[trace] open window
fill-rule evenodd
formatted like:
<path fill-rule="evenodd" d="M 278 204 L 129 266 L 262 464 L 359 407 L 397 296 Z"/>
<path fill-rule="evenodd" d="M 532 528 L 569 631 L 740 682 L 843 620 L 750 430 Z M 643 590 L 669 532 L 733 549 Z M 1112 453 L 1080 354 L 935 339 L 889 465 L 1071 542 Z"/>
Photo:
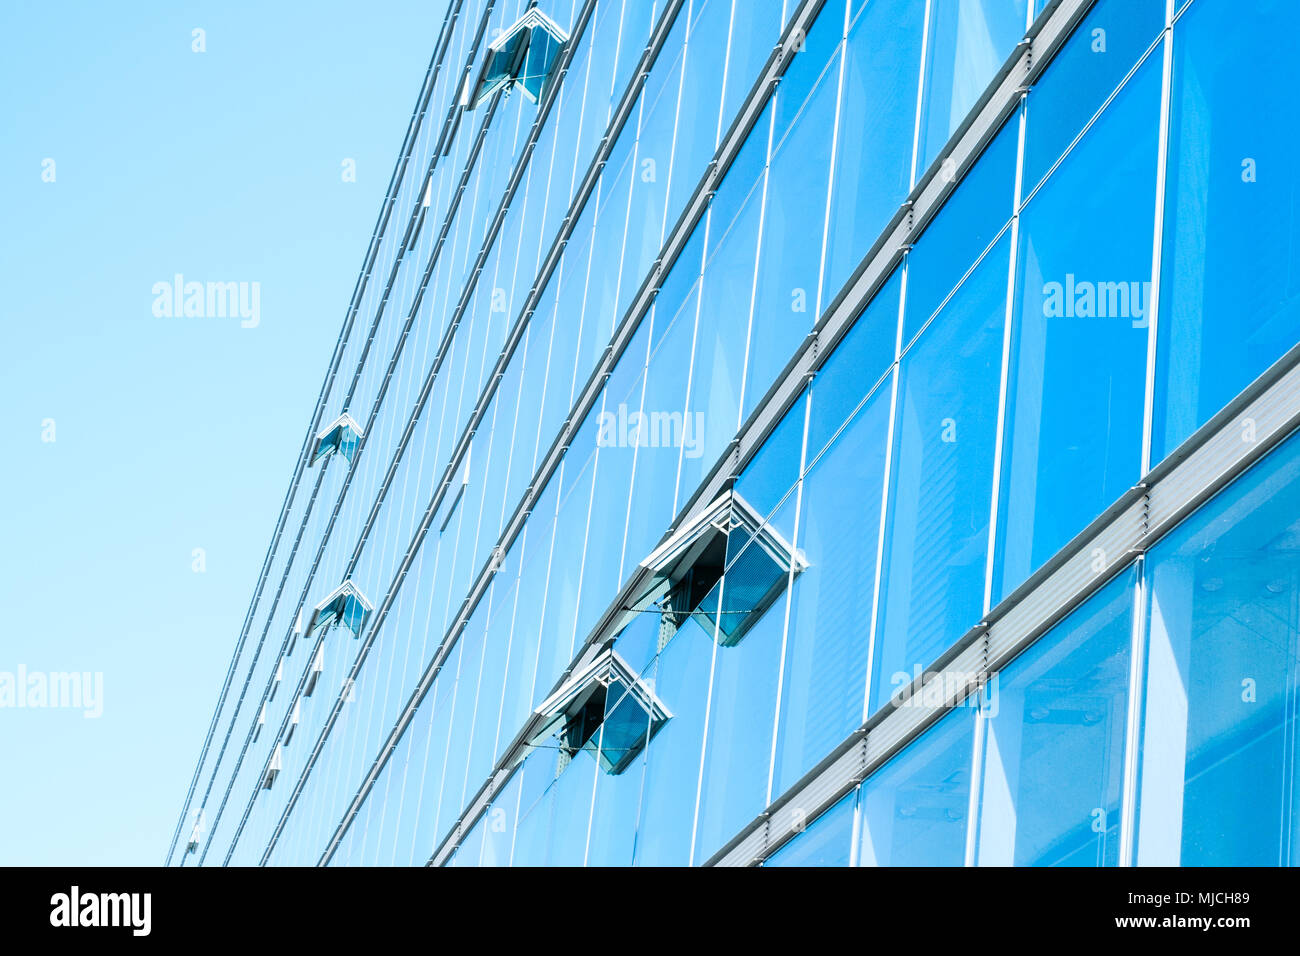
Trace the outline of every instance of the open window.
<path fill-rule="evenodd" d="M 283 660 L 281 659 L 277 664 L 275 673 L 267 699 L 269 701 L 273 701 L 283 679 Z"/>
<path fill-rule="evenodd" d="M 297 641 L 303 632 L 303 610 L 300 606 L 295 617 L 295 622 L 289 639 L 289 643 L 284 656 L 287 657 L 291 656 L 296 646 Z"/>
<path fill-rule="evenodd" d="M 685 524 L 641 563 L 649 573 L 647 583 L 627 609 L 626 620 L 633 614 L 659 611 L 661 622 L 661 645 L 689 619 L 693 619 L 724 648 L 737 645 L 787 586 L 791 573 L 798 574 L 806 568 L 808 562 L 734 490 L 727 492 Z"/>
<path fill-rule="evenodd" d="M 530 746 L 546 746 L 554 738 L 562 752 L 571 758 L 583 749 L 595 758 L 604 772 L 615 776 L 627 768 L 672 715 L 652 691 L 611 647 L 601 652 L 536 709 L 543 720 L 542 726 L 530 741 Z"/>
<path fill-rule="evenodd" d="M 267 709 L 266 702 L 263 702 L 256 722 L 253 737 L 255 743 L 258 739 L 266 722 L 266 713 Z"/>
<path fill-rule="evenodd" d="M 319 461 L 336 452 L 342 454 L 350 463 L 364 433 L 362 429 L 349 414 L 344 413 L 318 434 L 316 444 L 310 464 L 314 465 Z"/>
<path fill-rule="evenodd" d="M 204 824 L 203 811 L 201 807 L 196 813 L 195 820 L 191 833 L 187 842 L 186 851 L 187 856 L 196 852 L 201 841 Z"/>
<path fill-rule="evenodd" d="M 295 701 L 290 714 L 289 724 L 283 742 L 285 746 L 288 746 L 300 721 L 301 701 L 301 697 Z"/>
<path fill-rule="evenodd" d="M 282 768 L 282 761 L 281 748 L 278 743 L 273 751 L 267 767 L 262 787 L 266 790 L 271 789 Z"/>
<path fill-rule="evenodd" d="M 552 78 L 554 67 L 569 38 L 567 33 L 534 5 L 488 46 L 483 64 L 476 78 L 466 89 L 465 105 L 472 110 L 500 89 L 518 87 L 534 103 L 543 98 Z"/>
<path fill-rule="evenodd" d="M 306 684 L 302 695 L 309 698 L 313 693 L 324 668 L 324 646 L 322 642 L 318 647 L 310 669 L 308 673 Z"/>
<path fill-rule="evenodd" d="M 308 629 L 308 634 L 315 634 L 319 629 L 337 625 L 349 630 L 354 638 L 359 636 L 362 624 L 373 607 L 349 579 L 341 584 L 316 606 L 313 612 Z"/>

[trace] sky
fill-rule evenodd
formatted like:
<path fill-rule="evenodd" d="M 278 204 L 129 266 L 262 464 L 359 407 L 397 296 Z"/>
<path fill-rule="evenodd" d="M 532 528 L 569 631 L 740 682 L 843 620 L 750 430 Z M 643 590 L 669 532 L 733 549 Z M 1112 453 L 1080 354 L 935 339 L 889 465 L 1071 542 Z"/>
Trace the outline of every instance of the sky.
<path fill-rule="evenodd" d="M 13 0 L 0 7 L 0 413 L 6 462 L 0 471 L 0 807 L 0 865 L 159 865 L 164 859 L 445 10 L 445 0 L 160 2 L 104 3 Z M 249 317 L 162 315 L 160 287 L 179 274 L 188 282 L 243 282 Z M 38 686 L 63 688 L 40 700 Z M 75 672 L 79 688 L 57 678 Z"/>

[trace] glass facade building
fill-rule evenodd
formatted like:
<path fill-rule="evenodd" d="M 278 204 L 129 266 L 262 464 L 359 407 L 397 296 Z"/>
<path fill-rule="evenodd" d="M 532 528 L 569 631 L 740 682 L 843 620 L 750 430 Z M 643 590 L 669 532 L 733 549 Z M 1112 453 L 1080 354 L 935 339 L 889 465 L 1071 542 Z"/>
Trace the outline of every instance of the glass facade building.
<path fill-rule="evenodd" d="M 1290 61 L 1250 38 L 1295 35 L 1300 6 L 1272 0 L 451 0 L 166 859 L 171 865 L 1283 865 L 1300 862 L 1300 436 L 1300 187 L 1291 169 L 1299 137 Z"/>

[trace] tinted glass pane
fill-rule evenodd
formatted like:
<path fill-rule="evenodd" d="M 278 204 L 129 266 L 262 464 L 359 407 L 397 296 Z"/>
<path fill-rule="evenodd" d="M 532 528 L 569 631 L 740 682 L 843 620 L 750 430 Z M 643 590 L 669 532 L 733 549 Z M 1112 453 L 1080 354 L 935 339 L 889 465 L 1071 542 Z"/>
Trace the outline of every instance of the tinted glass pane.
<path fill-rule="evenodd" d="M 1139 800 L 1138 864 L 1260 866 L 1295 865 L 1299 859 L 1296 747 L 1300 635 L 1300 441 L 1294 436 L 1149 552 L 1147 680 Z"/>
<path fill-rule="evenodd" d="M 1156 165 L 1156 135 L 1160 98 L 1160 59 L 1150 58 L 1022 213 L 1000 511 L 1000 552 L 993 597 L 994 603 L 1013 589 L 1139 479 L 1141 458 Z M 1038 115 L 1030 105 L 1028 138 Z"/>
<path fill-rule="evenodd" d="M 911 156 L 925 5 L 908 0 L 870 0 L 850 28 L 835 161 L 837 172 L 832 190 L 832 207 L 824 282 L 824 302 L 833 299 L 910 191 Z"/>
<path fill-rule="evenodd" d="M 928 167 L 980 97 L 1024 32 L 1026 24 L 1026 0 L 942 0 L 931 4 L 924 97 L 918 149 L 918 175 Z"/>
<path fill-rule="evenodd" d="M 1300 339 L 1300 190 L 1291 169 L 1300 146 L 1300 106 L 1293 95 L 1294 70 L 1284 57 L 1258 56 L 1259 36 L 1293 36 L 1300 32 L 1300 6 L 1287 1 L 1252 5 L 1249 17 L 1230 3 L 1196 3 L 1175 23 L 1172 106 L 1157 347 L 1157 380 L 1152 461 L 1163 458 Z M 1242 88 L 1245 75 L 1250 76 L 1248 94 Z"/>
<path fill-rule="evenodd" d="M 1014 210 L 1015 169 L 1019 135 L 1019 113 L 1007 122 L 920 237 L 908 259 L 907 299 L 903 343 L 911 341 L 1011 217 Z"/>
<path fill-rule="evenodd" d="M 847 795 L 819 817 L 801 834 L 793 839 L 765 861 L 765 866 L 785 867 L 850 866 L 854 820 L 857 795 L 856 791 Z"/>
<path fill-rule="evenodd" d="M 884 480 L 891 388 L 886 381 L 809 471 L 803 485 L 798 545 L 809 565 L 794 581 L 786 653 L 774 793 L 784 792 L 862 723 L 878 548 L 881 495 Z"/>
<path fill-rule="evenodd" d="M 987 691 L 981 815 L 977 861 L 981 865 L 1116 865 L 1119 858 L 1119 814 L 1127 707 L 1135 572 L 1129 571 L 1101 590 L 1000 673 Z"/>
<path fill-rule="evenodd" d="M 808 442 L 809 462 L 823 449 L 893 362 L 896 344 L 902 269 L 897 269 L 879 290 L 835 348 L 813 380 Z"/>
<path fill-rule="evenodd" d="M 646 750 L 645 782 L 636 838 L 634 864 L 644 866 L 686 866 L 690 858 L 710 674 L 714 644 L 694 624 L 686 624 L 659 654 L 656 668 L 650 672 L 655 680 L 655 691 L 673 714 Z"/>
<path fill-rule="evenodd" d="M 982 612 L 1004 331 L 1009 239 L 999 243 L 902 359 L 894 434 L 895 450 L 890 481 L 890 512 L 886 530 L 880 616 L 877 624 L 874 687 L 870 708 L 875 711 L 901 682 L 911 681 L 915 668 L 929 666 L 942 650 L 978 621 Z"/>
<path fill-rule="evenodd" d="M 1094 7 L 1032 89 L 1027 102 L 1033 134 L 1027 138 L 1025 150 L 1024 188 L 1026 194 L 1033 189 L 1119 84 L 1144 51 L 1154 42 L 1165 23 L 1165 0 L 1103 0 Z M 1143 127 L 1155 128 L 1153 120 Z"/>
<path fill-rule="evenodd" d="M 867 780 L 860 789 L 861 834 L 859 838 L 858 866 L 959 866 L 963 864 L 969 803 L 975 708 L 963 707 L 950 713 Z"/>

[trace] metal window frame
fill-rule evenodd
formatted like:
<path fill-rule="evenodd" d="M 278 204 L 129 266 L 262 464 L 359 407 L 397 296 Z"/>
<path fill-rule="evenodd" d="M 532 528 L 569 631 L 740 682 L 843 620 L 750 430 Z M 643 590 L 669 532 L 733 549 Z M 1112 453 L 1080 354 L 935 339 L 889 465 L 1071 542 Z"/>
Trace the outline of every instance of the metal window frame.
<path fill-rule="evenodd" d="M 466 110 L 473 110 L 499 90 L 519 86 L 523 93 L 533 102 L 543 99 L 555 76 L 554 67 L 569 40 L 569 34 L 555 21 L 535 5 L 529 7 L 522 16 L 502 32 L 488 47 L 479 70 L 466 91 L 473 89 L 465 105 Z M 522 83 L 519 72 L 525 66 L 531 45 L 532 33 L 536 29 L 540 29 L 553 38 L 558 46 L 540 96 L 536 98 Z M 517 42 L 520 46 L 511 55 L 511 63 L 505 74 L 489 86 L 485 88 L 487 74 L 494 64 L 496 56 L 503 53 L 511 42 Z"/>

